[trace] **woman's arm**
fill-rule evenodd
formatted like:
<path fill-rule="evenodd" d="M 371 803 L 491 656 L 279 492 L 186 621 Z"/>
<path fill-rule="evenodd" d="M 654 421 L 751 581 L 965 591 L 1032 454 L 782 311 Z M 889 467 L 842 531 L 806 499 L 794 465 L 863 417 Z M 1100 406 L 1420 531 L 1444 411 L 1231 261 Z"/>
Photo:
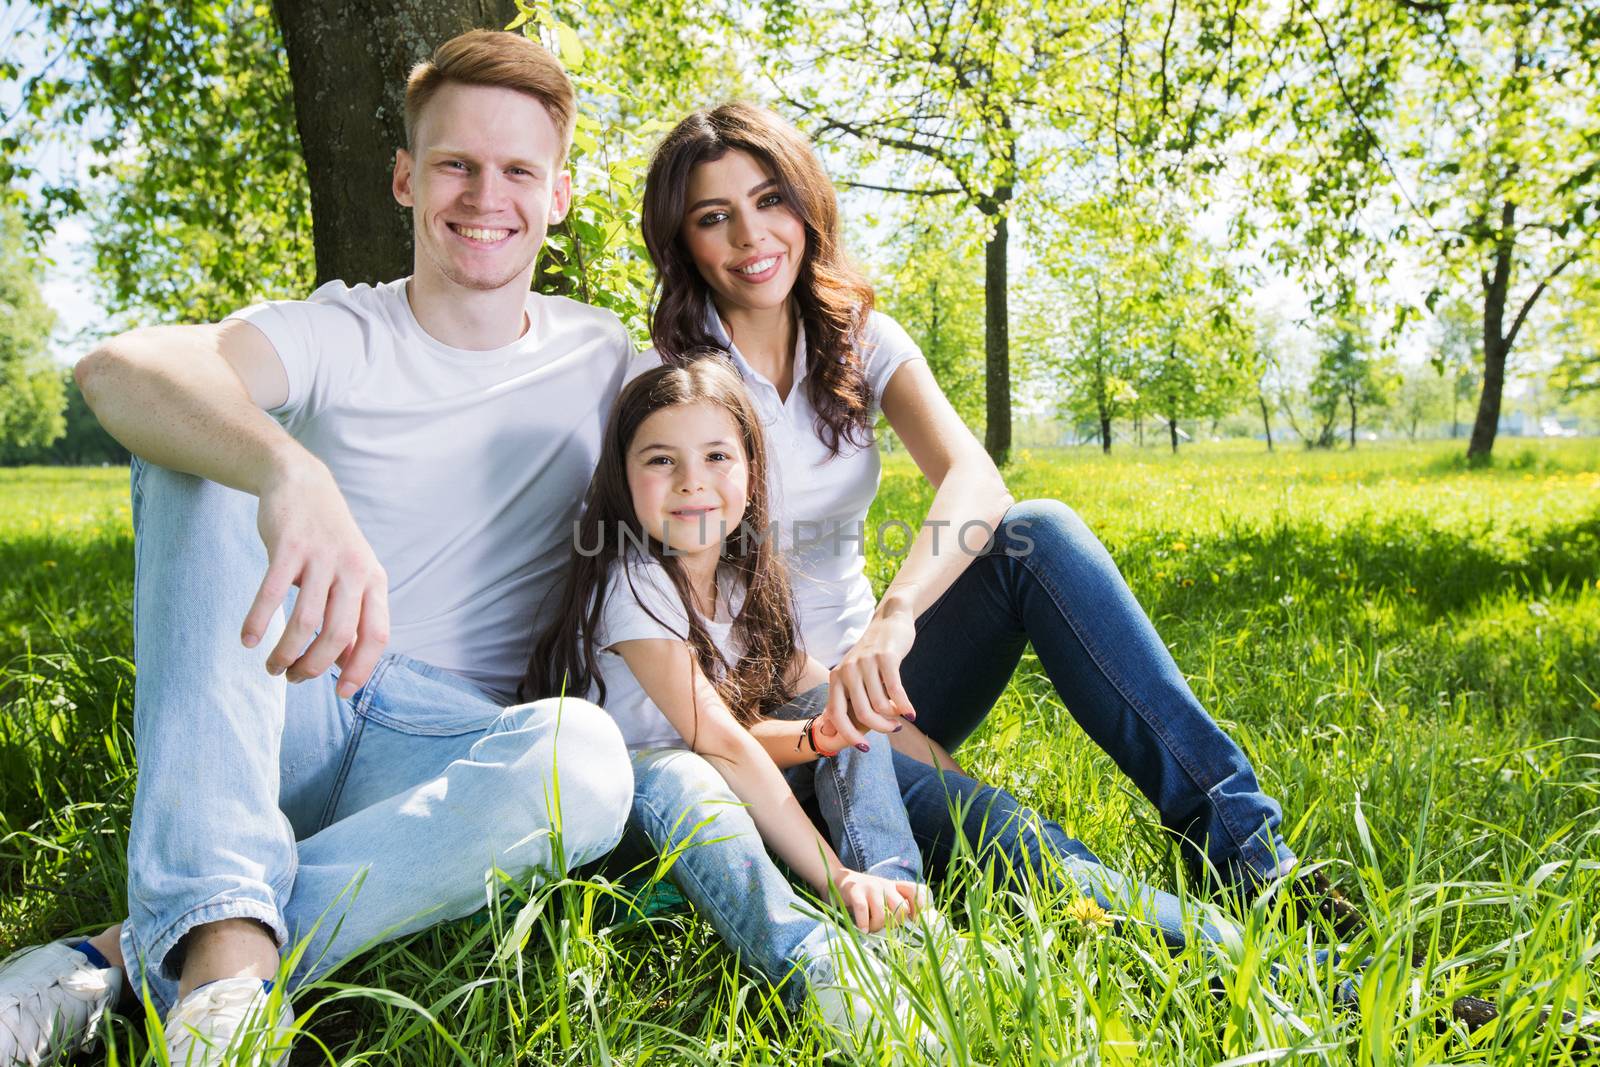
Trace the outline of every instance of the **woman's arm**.
<path fill-rule="evenodd" d="M 916 714 L 901 684 L 899 669 L 915 638 L 915 618 L 949 589 L 987 543 L 1013 501 L 995 465 L 946 399 L 925 360 L 910 360 L 895 371 L 884 392 L 881 407 L 889 423 L 935 491 L 933 502 L 905 559 L 881 599 L 865 632 L 831 673 L 828 722 L 848 744 L 861 741 L 861 727 L 892 732 L 901 715 L 911 718 Z"/>
<path fill-rule="evenodd" d="M 916 885 L 891 881 L 845 868 L 827 841 L 818 834 L 775 765 L 756 740 L 733 717 L 683 641 L 642 638 L 612 645 L 650 698 L 697 753 L 715 767 L 738 799 L 747 805 L 763 841 L 824 900 L 836 887 L 858 926 L 870 931 L 881 928 L 887 918 L 903 908 L 915 912 Z"/>

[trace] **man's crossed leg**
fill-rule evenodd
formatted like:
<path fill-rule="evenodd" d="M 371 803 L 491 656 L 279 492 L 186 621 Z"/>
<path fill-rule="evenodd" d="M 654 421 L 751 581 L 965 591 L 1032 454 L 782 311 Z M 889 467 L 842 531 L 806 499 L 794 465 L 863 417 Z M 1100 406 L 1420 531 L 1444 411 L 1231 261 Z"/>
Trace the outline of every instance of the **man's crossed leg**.
<path fill-rule="evenodd" d="M 266 1002 L 264 981 L 278 974 L 282 949 L 298 947 L 290 988 L 320 977 L 367 945 L 470 913 L 485 904 L 493 871 L 534 878 L 601 857 L 617 843 L 631 803 L 631 771 L 622 738 L 607 715 L 582 700 L 546 701 L 504 709 L 468 681 L 402 656 L 386 655 L 353 699 L 340 700 L 330 675 L 291 685 L 262 666 L 277 633 L 246 650 L 236 635 L 266 562 L 255 528 L 255 498 L 202 479 L 135 462 L 135 738 L 141 767 L 130 839 L 129 919 L 89 942 L 90 952 L 45 945 L 57 957 L 56 996 L 36 988 L 50 977 L 9 962 L 0 973 L 0 1064 L 29 1063 L 77 1042 L 99 1011 L 79 991 L 97 953 L 168 1018 L 169 1046 L 185 1052 L 197 1033 L 225 1040 Z M 26 969 L 31 990 L 7 989 L 7 976 Z"/>

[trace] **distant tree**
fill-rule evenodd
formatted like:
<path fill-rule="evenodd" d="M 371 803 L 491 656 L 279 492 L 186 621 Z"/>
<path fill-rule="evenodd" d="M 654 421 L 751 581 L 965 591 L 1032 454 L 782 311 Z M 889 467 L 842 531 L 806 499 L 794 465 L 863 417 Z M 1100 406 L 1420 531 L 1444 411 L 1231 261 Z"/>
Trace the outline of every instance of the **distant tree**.
<path fill-rule="evenodd" d="M 1178 452 L 1180 419 L 1217 419 L 1231 412 L 1259 373 L 1253 326 L 1237 280 L 1208 242 L 1196 238 L 1174 218 L 1155 231 L 1139 235 L 1141 257 L 1148 261 L 1142 300 L 1151 325 L 1153 349 L 1145 355 L 1140 390 L 1146 401 L 1145 410 L 1160 414 L 1167 424 L 1171 451 Z"/>
<path fill-rule="evenodd" d="M 47 445 L 61 435 L 64 428 L 62 410 L 65 402 L 59 370 L 53 366 L 46 351 L 56 318 L 41 296 L 38 282 L 40 267 L 24 246 L 21 225 L 13 215 L 0 212 L 0 454 Z"/>
<path fill-rule="evenodd" d="M 984 300 L 981 238 L 956 212 L 934 206 L 908 215 L 879 249 L 880 258 L 888 260 L 877 288 L 878 306 L 900 323 L 917 342 L 947 397 L 969 427 L 981 433 L 984 422 Z"/>
<path fill-rule="evenodd" d="M 1311 275 L 1361 262 L 1380 272 L 1398 247 L 1410 246 L 1442 280 L 1430 306 L 1449 289 L 1474 288 L 1481 345 L 1481 394 L 1467 455 L 1485 460 L 1493 450 L 1508 358 L 1536 306 L 1562 274 L 1600 255 L 1600 16 L 1593 3 L 1568 0 L 1493 0 L 1472 4 L 1433 0 L 1351 0 L 1338 4 L 1295 0 L 1258 6 L 1231 68 L 1254 87 L 1233 97 L 1231 133 L 1249 132 L 1253 168 L 1246 181 L 1284 234 L 1275 247 L 1278 259 Z"/>
<path fill-rule="evenodd" d="M 1323 421 L 1316 443 L 1320 447 L 1331 447 L 1333 443 L 1333 424 L 1342 410 L 1348 410 L 1348 441 L 1351 448 L 1356 447 L 1359 410 L 1385 403 L 1392 386 L 1391 379 L 1382 362 L 1373 354 L 1367 329 L 1361 319 L 1346 314 L 1335 318 L 1325 331 L 1324 343 L 1310 389 L 1314 409 Z"/>
<path fill-rule="evenodd" d="M 1281 404 L 1287 389 L 1285 355 L 1284 326 L 1280 317 L 1274 313 L 1257 315 L 1255 345 L 1257 355 L 1255 389 L 1255 399 L 1259 408 L 1268 452 L 1274 451 L 1271 412 Z"/>
<path fill-rule="evenodd" d="M 1482 332 L 1477 311 L 1470 302 L 1462 299 L 1452 299 L 1438 304 L 1436 310 L 1437 327 L 1435 351 L 1432 360 L 1435 371 L 1449 383 L 1449 401 L 1452 439 L 1460 436 L 1460 408 L 1478 396 L 1481 378 L 1478 370 L 1482 365 Z"/>
<path fill-rule="evenodd" d="M 36 443 L 20 448 L 0 449 L 0 462 L 9 465 L 122 465 L 129 461 L 129 453 L 105 431 L 84 400 L 68 368 L 60 368 L 58 373 L 65 395 L 64 432 L 52 442 L 43 445 Z"/>
<path fill-rule="evenodd" d="M 1548 331 L 1548 344 L 1558 360 L 1550 381 L 1567 400 L 1585 394 L 1600 393 L 1600 271 L 1574 278 L 1563 295 L 1562 313 Z"/>
<path fill-rule="evenodd" d="M 1152 327 L 1145 303 L 1150 291 L 1147 277 L 1153 262 L 1140 256 L 1139 242 L 1121 239 L 1120 216 L 1111 205 L 1100 205 L 1041 218 L 1033 229 L 1035 266 L 1019 300 L 1019 348 L 1027 365 L 1054 389 L 1057 410 L 1075 420 L 1095 425 L 1103 452 L 1112 451 L 1114 421 L 1140 411 L 1141 396 L 1137 382 L 1147 374 L 1143 363 L 1151 349 Z"/>
<path fill-rule="evenodd" d="M 1408 366 L 1399 373 L 1391 399 L 1391 422 L 1414 441 L 1424 425 L 1444 417 L 1449 410 L 1452 396 L 1456 393 L 1455 382 L 1445 377 L 1430 364 Z"/>

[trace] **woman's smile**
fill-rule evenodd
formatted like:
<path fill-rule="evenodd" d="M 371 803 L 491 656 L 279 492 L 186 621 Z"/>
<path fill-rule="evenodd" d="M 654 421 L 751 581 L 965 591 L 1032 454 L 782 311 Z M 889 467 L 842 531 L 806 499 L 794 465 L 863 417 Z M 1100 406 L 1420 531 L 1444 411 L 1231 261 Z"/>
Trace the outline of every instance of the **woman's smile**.
<path fill-rule="evenodd" d="M 710 288 L 723 316 L 744 311 L 765 311 L 783 307 L 789 299 L 808 245 L 805 226 L 774 174 L 751 154 L 734 148 L 718 158 L 698 164 L 689 176 L 681 236 L 698 271 Z"/>

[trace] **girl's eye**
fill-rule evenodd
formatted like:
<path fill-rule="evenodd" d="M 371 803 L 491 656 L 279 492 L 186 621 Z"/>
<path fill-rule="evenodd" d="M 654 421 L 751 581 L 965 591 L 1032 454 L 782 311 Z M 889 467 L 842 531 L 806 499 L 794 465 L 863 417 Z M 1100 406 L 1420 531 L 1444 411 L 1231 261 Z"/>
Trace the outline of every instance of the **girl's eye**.
<path fill-rule="evenodd" d="M 708 454 L 707 459 L 712 462 L 732 462 L 736 458 L 731 454 L 724 451 L 715 451 Z"/>
<path fill-rule="evenodd" d="M 763 208 L 775 206 L 782 203 L 782 198 L 780 194 L 776 193 L 770 193 L 763 197 L 758 202 L 758 206 Z"/>
<path fill-rule="evenodd" d="M 719 211 L 714 211 L 700 217 L 697 224 L 703 227 L 707 227 L 718 224 L 726 218 L 726 213 Z"/>
<path fill-rule="evenodd" d="M 670 457 L 663 455 L 657 455 L 650 458 L 646 461 L 646 465 L 671 465 L 672 461 Z"/>

